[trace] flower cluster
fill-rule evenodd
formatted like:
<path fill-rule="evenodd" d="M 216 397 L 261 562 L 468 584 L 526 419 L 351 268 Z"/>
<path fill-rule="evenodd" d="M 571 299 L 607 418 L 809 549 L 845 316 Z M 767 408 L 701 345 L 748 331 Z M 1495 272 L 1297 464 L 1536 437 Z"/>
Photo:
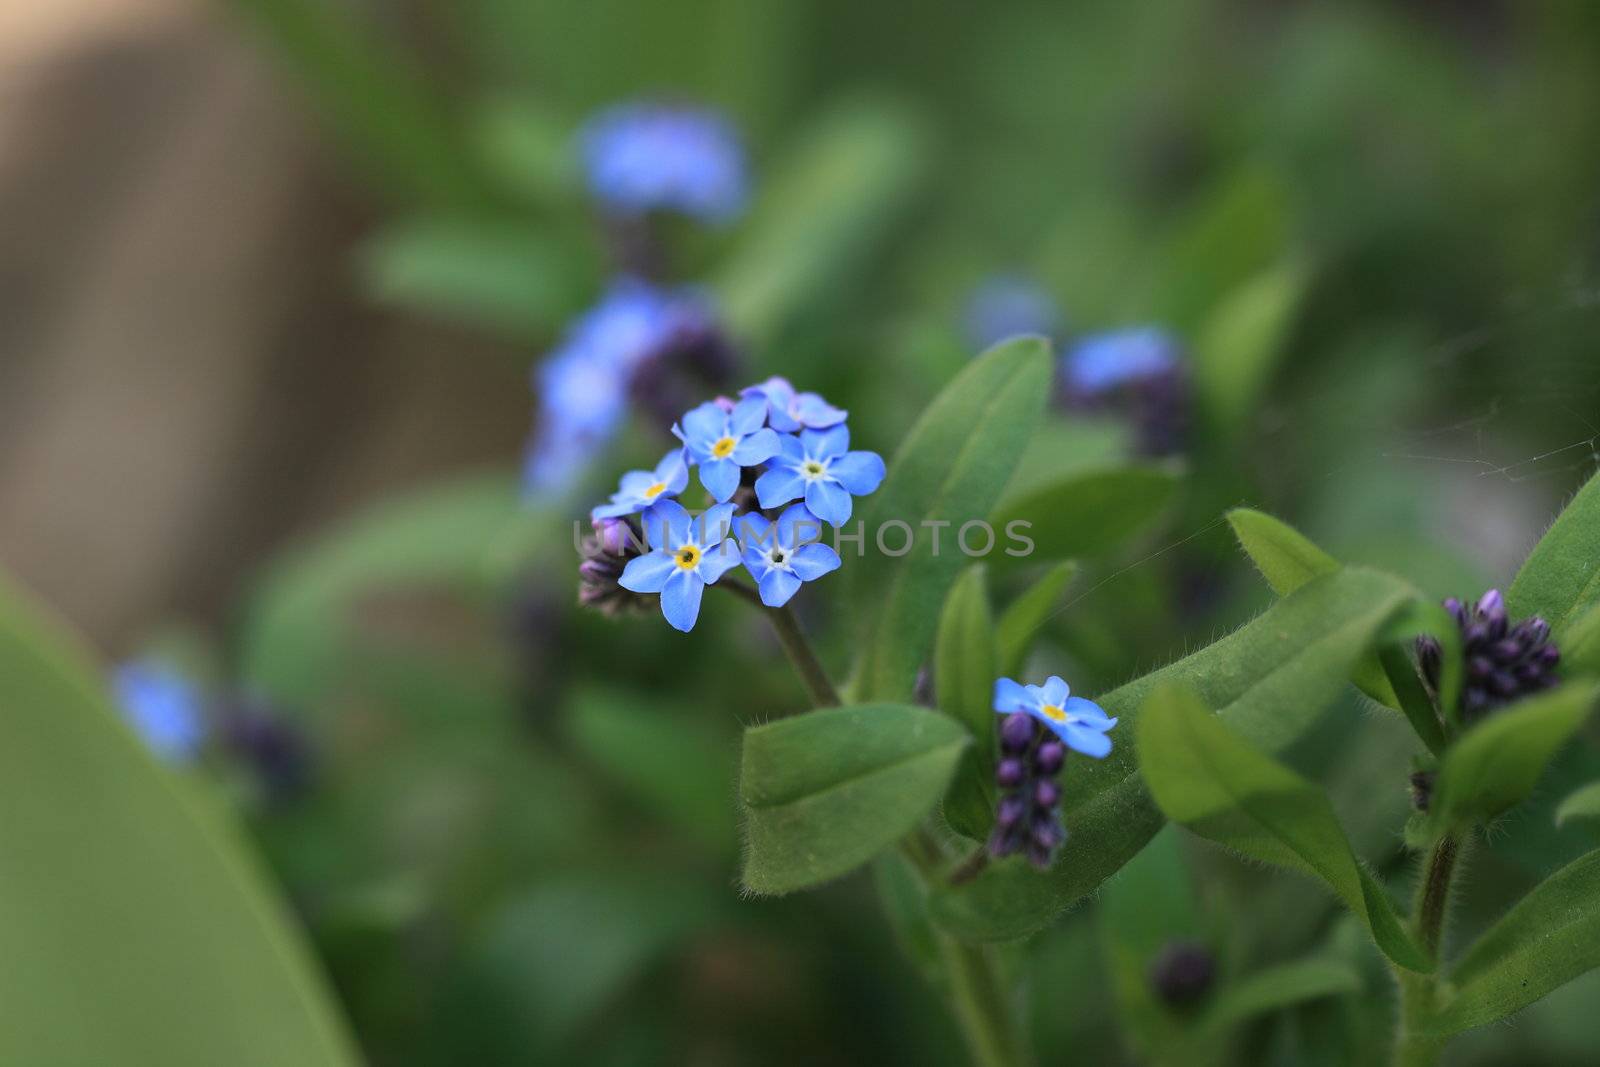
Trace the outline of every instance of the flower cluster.
<path fill-rule="evenodd" d="M 628 594 L 658 595 L 663 615 L 674 628 L 688 632 L 697 621 L 703 588 L 741 563 L 756 582 L 761 602 L 771 607 L 784 606 L 803 584 L 840 567 L 837 551 L 818 542 L 825 524 L 842 525 L 852 513 L 852 498 L 876 491 L 885 474 L 884 461 L 877 453 L 851 450 L 845 412 L 812 393 L 797 392 L 786 379 L 774 378 L 745 390 L 737 401 L 725 397 L 696 406 L 671 428 L 682 446 L 664 455 L 653 470 L 624 473 L 610 501 L 591 511 L 596 537 L 580 567 L 580 603 L 615 611 L 630 601 Z M 714 505 L 695 518 L 676 498 L 687 489 L 691 469 Z"/>
<path fill-rule="evenodd" d="M 1550 627 L 1543 618 L 1534 617 L 1511 624 L 1502 594 L 1492 588 L 1474 603 L 1465 604 L 1453 597 L 1443 603 L 1460 628 L 1465 666 L 1465 676 L 1459 708 L 1462 720 L 1470 723 L 1526 695 L 1556 685 L 1560 652 L 1550 640 Z M 1423 674 L 1434 693 L 1439 693 L 1442 656 L 1441 644 L 1430 636 L 1417 639 L 1417 654 Z"/>
<path fill-rule="evenodd" d="M 1046 869 L 1067 837 L 1058 812 L 1061 795 L 1058 779 L 1068 749 L 1096 758 L 1104 758 L 1113 748 L 1107 733 L 1118 722 L 1090 700 L 1072 696 L 1065 680 L 1052 675 L 1043 686 L 1023 685 L 1004 677 L 995 682 L 994 710 L 1004 717 L 999 726 L 1001 756 L 996 766 L 996 782 L 1001 792 L 987 852 L 996 859 L 1021 851 L 1035 867 Z"/>
<path fill-rule="evenodd" d="M 1146 326 L 1091 335 L 1081 339 L 1062 357 L 1060 381 L 1064 400 L 1070 406 L 1086 410 L 1118 405 L 1127 411 L 1135 426 L 1137 451 L 1146 456 L 1168 455 L 1181 449 L 1187 429 L 1189 391 L 1185 361 L 1178 341 L 1160 327 Z"/>
<path fill-rule="evenodd" d="M 579 149 L 592 193 L 607 210 L 624 215 L 640 215 L 654 211 L 676 211 L 704 222 L 724 223 L 739 215 L 748 197 L 744 151 L 732 127 L 720 115 L 704 109 L 636 101 L 612 107 L 591 119 L 579 133 Z"/>
<path fill-rule="evenodd" d="M 122 665 L 114 672 L 113 687 L 124 717 L 157 756 L 170 763 L 188 763 L 197 758 L 205 735 L 202 696 L 197 686 L 182 673 L 166 664 L 152 660 L 137 660 Z"/>

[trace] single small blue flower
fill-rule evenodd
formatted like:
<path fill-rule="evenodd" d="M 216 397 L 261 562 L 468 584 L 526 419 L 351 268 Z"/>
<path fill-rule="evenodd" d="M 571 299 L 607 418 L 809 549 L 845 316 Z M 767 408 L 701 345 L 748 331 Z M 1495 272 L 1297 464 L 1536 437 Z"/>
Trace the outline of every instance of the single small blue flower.
<path fill-rule="evenodd" d="M 620 517 L 642 511 L 663 499 L 674 498 L 687 487 L 688 471 L 681 449 L 674 449 L 665 456 L 652 471 L 635 470 L 625 473 L 620 479 L 618 492 L 612 495 L 610 503 L 592 508 L 591 520 Z"/>
<path fill-rule="evenodd" d="M 738 521 L 744 564 L 757 583 L 762 602 L 771 607 L 780 607 L 789 601 L 803 582 L 812 581 L 840 567 L 841 560 L 834 548 L 817 542 L 824 524 L 803 505 L 797 503 L 784 510 L 774 523 L 758 513 L 745 514 Z"/>
<path fill-rule="evenodd" d="M 169 666 L 152 661 L 141 660 L 122 664 L 114 673 L 113 684 L 123 715 L 157 756 L 171 763 L 189 763 L 197 756 L 204 734 L 200 691 L 190 680 Z"/>
<path fill-rule="evenodd" d="M 697 621 L 704 585 L 714 583 L 728 570 L 738 565 L 741 559 L 736 541 L 729 535 L 735 507 L 731 504 L 718 504 L 695 518 L 674 500 L 662 500 L 643 513 L 643 523 L 652 551 L 628 561 L 618 584 L 636 593 L 660 593 L 662 614 L 672 627 L 688 633 Z"/>
<path fill-rule="evenodd" d="M 986 280 L 974 290 L 968 300 L 963 317 L 963 327 L 968 341 L 974 348 L 982 350 L 1008 338 L 1021 335 L 1039 335 L 1049 338 L 1059 337 L 1064 327 L 1064 316 L 1053 298 L 1031 279 L 1017 275 L 997 275 Z"/>
<path fill-rule="evenodd" d="M 1111 751 L 1112 743 L 1106 734 L 1119 720 L 1108 717 L 1098 705 L 1083 698 L 1071 696 L 1067 683 L 1058 676 L 1050 676 L 1044 686 L 1022 685 L 1009 678 L 999 678 L 995 684 L 993 705 L 996 713 L 1008 715 L 1021 711 L 1038 720 L 1053 732 L 1071 749 L 1094 758 L 1103 758 Z"/>
<path fill-rule="evenodd" d="M 848 413 L 827 403 L 819 394 L 812 392 L 797 393 L 792 384 L 782 377 L 772 377 L 763 383 L 744 389 L 740 395 L 746 397 L 757 396 L 765 398 L 768 404 L 768 425 L 778 432 L 793 433 L 805 428 L 825 429 L 844 422 Z"/>
<path fill-rule="evenodd" d="M 579 147 L 592 193 L 611 211 L 635 216 L 657 210 L 673 210 L 710 223 L 728 222 L 742 211 L 747 197 L 746 163 L 740 141 L 730 124 L 717 113 L 705 109 L 636 102 L 615 106 L 596 115 L 579 131 Z"/>
<path fill-rule="evenodd" d="M 787 435 L 780 439 L 780 451 L 757 481 L 755 487 L 761 508 L 771 508 L 802 498 L 813 515 L 837 527 L 848 521 L 852 510 L 852 496 L 863 496 L 875 492 L 885 476 L 885 465 L 881 456 L 871 451 L 849 451 L 849 434 L 847 426 L 839 425 L 825 430 L 804 430 L 798 437 Z"/>
<path fill-rule="evenodd" d="M 759 397 L 746 397 L 728 410 L 711 400 L 694 408 L 683 417 L 681 426 L 673 426 L 673 433 L 683 441 L 686 461 L 697 464 L 701 483 L 718 503 L 727 502 L 739 486 L 741 468 L 754 466 L 773 458 L 780 446 L 779 434 L 763 425 L 767 414 L 767 401 Z"/>
<path fill-rule="evenodd" d="M 1159 327 L 1147 326 L 1107 332 L 1083 337 L 1063 358 L 1064 375 L 1069 392 L 1088 397 L 1094 397 L 1133 383 L 1154 379 L 1177 369 L 1181 363 L 1180 346 L 1173 336 Z"/>

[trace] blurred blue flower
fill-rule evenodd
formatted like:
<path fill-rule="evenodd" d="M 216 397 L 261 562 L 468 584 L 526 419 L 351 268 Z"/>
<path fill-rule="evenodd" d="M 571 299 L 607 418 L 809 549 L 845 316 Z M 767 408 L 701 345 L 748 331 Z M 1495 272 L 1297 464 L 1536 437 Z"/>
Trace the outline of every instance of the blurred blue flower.
<path fill-rule="evenodd" d="M 694 408 L 683 417 L 681 426 L 674 425 L 673 433 L 683 441 L 686 460 L 698 465 L 700 482 L 718 503 L 727 502 L 739 487 L 742 467 L 754 466 L 770 459 L 779 449 L 779 434 L 763 425 L 767 415 L 767 401 L 760 397 L 748 397 L 729 408 L 709 401 Z"/>
<path fill-rule="evenodd" d="M 805 430 L 797 437 L 788 434 L 780 438 L 780 451 L 754 485 L 761 508 L 771 508 L 802 498 L 812 513 L 835 527 L 849 520 L 852 509 L 852 497 L 870 494 L 876 490 L 885 476 L 884 460 L 877 453 L 866 451 L 849 451 L 849 432 L 845 425 L 838 425 L 825 430 Z"/>
<path fill-rule="evenodd" d="M 204 734 L 201 696 L 197 686 L 172 667 L 154 661 L 140 660 L 123 664 L 114 671 L 113 685 L 123 716 L 158 757 L 173 763 L 188 763 L 197 756 Z"/>
<path fill-rule="evenodd" d="M 995 684 L 993 705 L 996 712 L 1005 716 L 1021 711 L 1036 719 L 1052 731 L 1071 749 L 1094 758 L 1103 758 L 1111 751 L 1112 743 L 1105 733 L 1117 724 L 1117 719 L 1109 718 L 1097 704 L 1083 698 L 1072 697 L 1067 683 L 1058 676 L 1050 676 L 1044 686 L 1022 685 L 1009 678 L 999 678 Z"/>
<path fill-rule="evenodd" d="M 592 520 L 618 517 L 642 511 L 662 499 L 674 498 L 687 487 L 688 472 L 681 449 L 674 449 L 665 456 L 652 471 L 631 470 L 621 477 L 618 492 L 612 495 L 610 503 L 593 508 L 591 513 Z"/>
<path fill-rule="evenodd" d="M 731 504 L 717 504 L 695 519 L 677 501 L 663 500 L 644 512 L 643 521 L 651 552 L 629 560 L 618 582 L 622 587 L 637 593 L 660 593 L 662 614 L 672 627 L 684 632 L 691 631 L 697 619 L 704 586 L 717 581 L 725 572 L 741 562 L 737 542 L 729 535 L 735 506 Z"/>
<path fill-rule="evenodd" d="M 1151 380 L 1177 370 L 1181 364 L 1181 347 L 1173 336 L 1159 327 L 1145 326 L 1093 334 L 1082 338 L 1062 358 L 1064 377 L 1069 393 L 1085 397 L 1094 397 L 1130 384 Z"/>
<path fill-rule="evenodd" d="M 1064 328 L 1064 316 L 1054 299 L 1037 284 L 1025 276 L 995 275 L 981 283 L 969 297 L 963 317 L 963 327 L 968 341 L 975 349 L 982 350 L 1008 338 L 1021 335 L 1040 335 L 1049 338 L 1058 337 Z"/>
<path fill-rule="evenodd" d="M 633 215 L 659 210 L 674 210 L 706 222 L 727 222 L 742 212 L 747 196 L 746 164 L 740 140 L 727 120 L 711 110 L 643 102 L 615 105 L 592 118 L 579 132 L 579 147 L 592 193 L 612 212 Z"/>
<path fill-rule="evenodd" d="M 848 413 L 827 403 L 819 394 L 812 392 L 797 393 L 790 381 L 781 377 L 772 377 L 763 383 L 743 389 L 741 397 L 760 396 L 768 402 L 768 423 L 774 430 L 785 433 L 794 433 L 804 428 L 823 429 L 839 424 L 846 419 Z"/>
<path fill-rule="evenodd" d="M 840 558 L 833 548 L 817 542 L 823 528 L 823 523 L 802 504 L 793 504 L 773 522 L 755 512 L 740 517 L 737 524 L 743 549 L 743 563 L 757 583 L 762 602 L 771 607 L 781 607 L 797 592 L 803 582 L 812 581 L 842 566 Z"/>

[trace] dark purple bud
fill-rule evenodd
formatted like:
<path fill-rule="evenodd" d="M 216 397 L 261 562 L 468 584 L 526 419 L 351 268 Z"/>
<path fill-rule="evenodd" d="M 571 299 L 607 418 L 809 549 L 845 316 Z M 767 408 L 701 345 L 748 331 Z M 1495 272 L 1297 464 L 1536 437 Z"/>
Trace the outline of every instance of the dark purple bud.
<path fill-rule="evenodd" d="M 1464 628 L 1467 624 L 1467 612 L 1461 600 L 1451 596 L 1443 601 L 1444 608 L 1456 621 L 1459 627 Z"/>
<path fill-rule="evenodd" d="M 1185 940 L 1169 942 L 1158 952 L 1149 969 L 1149 982 L 1159 999 L 1170 1007 L 1179 1008 L 1190 1006 L 1204 997 L 1213 983 L 1216 967 L 1214 956 L 1208 948 L 1199 942 Z"/>
<path fill-rule="evenodd" d="M 996 818 L 996 826 L 1008 830 L 1018 826 L 1022 821 L 1027 811 L 1027 803 L 1021 796 L 1009 795 L 1001 799 L 997 807 Z"/>
<path fill-rule="evenodd" d="M 1028 841 L 1026 855 L 1030 864 L 1039 870 L 1048 870 L 1054 858 L 1054 848 L 1041 845 L 1035 841 Z"/>
<path fill-rule="evenodd" d="M 1505 672 L 1496 672 L 1489 680 L 1490 689 L 1497 695 L 1503 698 L 1512 698 L 1519 692 L 1520 687 L 1516 677 L 1512 674 Z"/>
<path fill-rule="evenodd" d="M 1412 774 L 1409 779 L 1413 806 L 1417 811 L 1428 812 L 1435 779 L 1435 772 L 1419 771 Z"/>
<path fill-rule="evenodd" d="M 602 583 L 616 579 L 621 573 L 621 568 L 606 560 L 596 558 L 583 561 L 578 568 L 581 579 L 595 583 Z"/>
<path fill-rule="evenodd" d="M 1542 643 L 1547 640 L 1550 630 L 1549 625 L 1542 618 L 1532 617 L 1519 623 L 1510 631 L 1509 638 L 1527 646 L 1534 646 Z"/>
<path fill-rule="evenodd" d="M 1034 756 L 1034 769 L 1041 775 L 1050 776 L 1059 772 L 1064 761 L 1065 747 L 1060 741 L 1050 740 L 1040 745 Z"/>
<path fill-rule="evenodd" d="M 1536 661 L 1547 669 L 1553 668 L 1560 662 L 1560 653 L 1558 647 L 1549 643 L 1540 648 L 1536 654 Z"/>
<path fill-rule="evenodd" d="M 1515 670 L 1516 679 L 1524 685 L 1536 687 L 1540 685 L 1546 676 L 1546 672 L 1542 665 L 1535 661 L 1528 661 L 1517 666 Z"/>
<path fill-rule="evenodd" d="M 1476 717 L 1487 711 L 1493 701 L 1487 692 L 1475 686 L 1468 686 L 1464 692 L 1463 697 L 1463 708 L 1466 718 L 1471 719 Z"/>
<path fill-rule="evenodd" d="M 1468 625 L 1463 632 L 1463 639 L 1466 646 L 1470 648 L 1479 646 L 1491 639 L 1491 630 L 1488 624 L 1480 621 L 1475 621 Z"/>
<path fill-rule="evenodd" d="M 1485 656 L 1475 656 L 1468 659 L 1467 668 L 1468 677 L 1474 681 L 1483 681 L 1492 675 L 1495 670 L 1495 664 Z"/>
<path fill-rule="evenodd" d="M 1477 603 L 1476 608 L 1477 612 L 1484 620 L 1492 622 L 1496 620 L 1505 621 L 1506 617 L 1506 610 L 1503 597 L 1499 590 L 1491 589 L 1482 596 Z"/>
<path fill-rule="evenodd" d="M 998 825 L 991 834 L 987 844 L 987 849 L 991 857 L 998 859 L 1009 855 L 1018 850 L 1021 845 L 1021 836 Z"/>
<path fill-rule="evenodd" d="M 1034 803 L 1039 809 L 1052 810 L 1060 800 L 1060 789 L 1054 781 L 1046 779 L 1036 782 L 1034 790 Z"/>
<path fill-rule="evenodd" d="M 592 525 L 600 551 L 608 555 L 617 556 L 624 556 L 636 539 L 630 526 L 621 518 L 603 518 L 593 520 Z"/>
<path fill-rule="evenodd" d="M 1514 660 L 1523 654 L 1524 648 L 1523 644 L 1514 637 L 1509 636 L 1493 644 L 1491 651 L 1492 655 L 1503 662 Z"/>
<path fill-rule="evenodd" d="M 1053 818 L 1048 817 L 1044 819 L 1036 819 L 1030 835 L 1032 842 L 1042 848 L 1053 850 L 1065 840 L 1065 832 Z"/>
<path fill-rule="evenodd" d="M 999 761 L 996 767 L 996 781 L 999 786 L 1006 789 L 1014 788 L 1022 783 L 1026 774 L 1026 770 L 1022 760 L 1014 757 L 1009 757 Z"/>
<path fill-rule="evenodd" d="M 1014 712 L 1003 721 L 1000 732 L 1001 746 L 1006 752 L 1017 753 L 1024 752 L 1032 742 L 1035 730 L 1034 721 L 1025 712 Z"/>
<path fill-rule="evenodd" d="M 1417 640 L 1416 647 L 1419 665 L 1424 676 L 1432 687 L 1438 688 L 1442 662 L 1442 647 L 1438 641 L 1430 636 L 1423 636 Z"/>

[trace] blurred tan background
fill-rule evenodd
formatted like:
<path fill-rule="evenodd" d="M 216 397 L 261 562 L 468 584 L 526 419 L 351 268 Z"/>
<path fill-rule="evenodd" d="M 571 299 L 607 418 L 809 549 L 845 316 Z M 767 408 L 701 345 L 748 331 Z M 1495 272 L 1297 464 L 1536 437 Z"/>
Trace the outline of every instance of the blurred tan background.
<path fill-rule="evenodd" d="M 492 343 L 364 305 L 352 281 L 349 252 L 371 221 L 359 190 L 345 180 L 305 109 L 226 12 L 178 0 L 55 0 L 0 6 L 0 460 L 0 559 L 114 656 L 126 653 L 147 626 L 171 616 L 215 623 L 263 560 L 295 535 L 399 485 L 478 463 L 513 464 L 530 416 L 518 352 L 474 352 Z"/>

